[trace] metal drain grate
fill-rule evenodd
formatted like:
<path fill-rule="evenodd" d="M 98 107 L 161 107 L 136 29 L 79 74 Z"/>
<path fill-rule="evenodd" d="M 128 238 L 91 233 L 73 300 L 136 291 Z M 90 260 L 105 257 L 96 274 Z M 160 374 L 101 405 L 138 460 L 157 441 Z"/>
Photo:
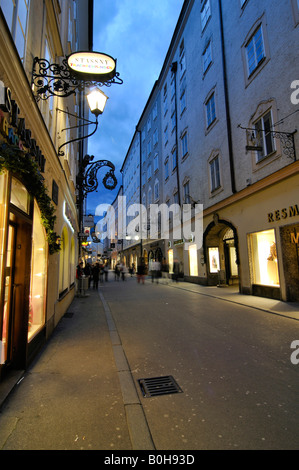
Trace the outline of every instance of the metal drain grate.
<path fill-rule="evenodd" d="M 161 376 L 163 377 L 158 377 L 142 379 L 139 379 L 138 382 L 144 397 L 146 398 L 168 394 L 181 393 L 183 392 L 176 382 L 172 376 Z"/>

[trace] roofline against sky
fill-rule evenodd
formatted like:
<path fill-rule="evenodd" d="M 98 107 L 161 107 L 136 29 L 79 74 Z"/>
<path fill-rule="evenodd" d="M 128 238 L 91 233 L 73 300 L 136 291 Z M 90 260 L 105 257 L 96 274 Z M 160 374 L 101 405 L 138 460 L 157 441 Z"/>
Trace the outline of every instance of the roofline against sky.
<path fill-rule="evenodd" d="M 120 170 L 121 174 L 124 166 L 129 155 L 134 141 L 137 133 L 139 132 L 141 123 L 147 111 L 148 105 L 151 101 L 153 95 L 161 80 L 161 78 L 166 68 L 166 66 L 169 60 L 170 55 L 173 50 L 173 46 L 177 38 L 178 32 L 181 26 L 183 20 L 185 16 L 186 11 L 189 6 L 195 0 L 184 0 L 184 1 L 177 23 L 167 52 L 165 58 L 164 62 L 161 69 L 160 74 L 158 78 L 155 82 L 144 108 L 139 120 L 136 126 L 136 129 L 133 136 L 121 168 Z"/>

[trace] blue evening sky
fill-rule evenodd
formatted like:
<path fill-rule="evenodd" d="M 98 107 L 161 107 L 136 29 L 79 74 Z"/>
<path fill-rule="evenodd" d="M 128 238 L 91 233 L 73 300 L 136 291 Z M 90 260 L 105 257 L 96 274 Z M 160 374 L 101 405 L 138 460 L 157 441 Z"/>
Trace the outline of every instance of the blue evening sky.
<path fill-rule="evenodd" d="M 109 98 L 104 112 L 99 118 L 99 126 L 97 131 L 88 141 L 88 155 L 94 155 L 94 161 L 106 159 L 111 161 L 116 167 L 116 175 L 119 182 L 117 188 L 113 191 L 106 190 L 101 182 L 109 168 L 103 167 L 98 173 L 99 184 L 97 192 L 90 193 L 87 198 L 86 214 L 95 214 L 96 206 L 103 203 L 111 203 L 116 196 L 121 180 L 120 170 L 133 136 L 135 129 L 155 82 L 158 78 L 183 4 L 183 0 L 94 0 L 94 28 L 93 51 L 106 53 L 117 60 L 117 70 L 124 83 L 122 85 L 114 84 L 110 87 L 101 88 Z"/>

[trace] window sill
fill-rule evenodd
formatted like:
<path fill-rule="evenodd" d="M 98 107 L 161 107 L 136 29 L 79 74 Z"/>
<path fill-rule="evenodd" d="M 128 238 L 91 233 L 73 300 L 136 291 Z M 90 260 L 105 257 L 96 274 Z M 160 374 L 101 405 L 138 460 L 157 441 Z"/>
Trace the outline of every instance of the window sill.
<path fill-rule="evenodd" d="M 183 162 L 188 158 L 189 154 L 189 152 L 186 152 L 181 159 L 181 162 Z"/>
<path fill-rule="evenodd" d="M 256 77 L 264 68 L 269 61 L 270 59 L 270 57 L 264 57 L 257 66 L 251 73 L 251 74 L 246 76 L 245 81 L 246 79 L 245 88 L 249 86 L 251 83 Z"/>
<path fill-rule="evenodd" d="M 214 128 L 217 123 L 218 123 L 219 119 L 216 117 L 209 125 L 206 129 L 205 134 L 206 135 Z"/>

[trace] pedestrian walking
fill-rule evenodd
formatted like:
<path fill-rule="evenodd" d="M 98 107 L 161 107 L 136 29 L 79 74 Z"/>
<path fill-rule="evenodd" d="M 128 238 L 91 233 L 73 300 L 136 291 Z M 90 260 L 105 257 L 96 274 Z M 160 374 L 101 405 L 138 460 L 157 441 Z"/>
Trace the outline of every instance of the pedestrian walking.
<path fill-rule="evenodd" d="M 173 281 L 179 282 L 178 281 L 180 269 L 179 263 L 177 259 L 175 259 L 173 265 Z"/>
<path fill-rule="evenodd" d="M 103 284 L 104 270 L 104 266 L 102 262 L 100 265 L 99 263 L 99 274 L 100 284 Z"/>
<path fill-rule="evenodd" d="M 156 276 L 156 263 L 153 259 L 149 261 L 149 271 L 151 276 L 152 282 L 153 283 Z"/>
<path fill-rule="evenodd" d="M 145 259 L 141 258 L 139 263 L 137 267 L 137 281 L 138 283 L 142 282 L 143 285 L 144 283 L 145 269 L 145 265 L 144 260 Z"/>
<path fill-rule="evenodd" d="M 81 292 L 83 288 L 83 278 L 84 272 L 83 263 L 82 261 L 77 265 L 76 272 L 76 278 L 77 288 L 77 292 Z"/>
<path fill-rule="evenodd" d="M 161 271 L 162 275 L 162 279 L 164 279 L 164 283 L 167 284 L 168 284 L 169 272 L 169 266 L 167 262 L 165 256 L 162 261 Z"/>
<path fill-rule="evenodd" d="M 86 266 L 84 268 L 84 274 L 88 279 L 88 289 L 90 289 L 92 275 L 92 271 L 90 263 L 86 263 Z"/>
<path fill-rule="evenodd" d="M 118 263 L 117 263 L 114 270 L 115 277 L 115 281 L 119 281 L 120 275 L 120 267 Z"/>
<path fill-rule="evenodd" d="M 127 268 L 123 263 L 121 266 L 121 275 L 122 281 L 125 281 L 125 276 L 127 272 Z"/>
<path fill-rule="evenodd" d="M 93 281 L 93 289 L 98 289 L 99 275 L 100 271 L 100 267 L 98 262 L 97 261 L 93 267 L 92 271 Z"/>

